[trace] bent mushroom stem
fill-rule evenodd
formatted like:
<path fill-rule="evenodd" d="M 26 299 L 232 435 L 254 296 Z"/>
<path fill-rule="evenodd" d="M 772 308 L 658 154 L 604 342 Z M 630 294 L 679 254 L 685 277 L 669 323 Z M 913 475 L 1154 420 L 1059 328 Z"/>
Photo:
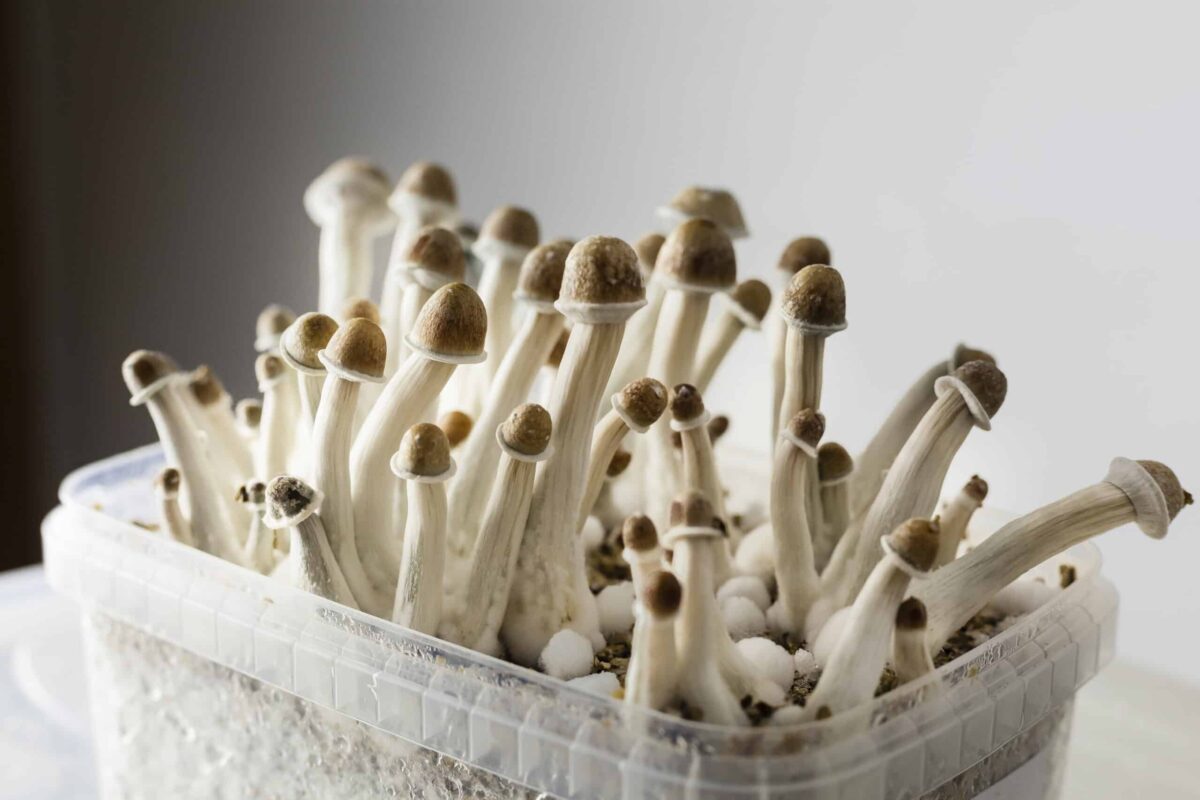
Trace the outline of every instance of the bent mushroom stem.
<path fill-rule="evenodd" d="M 676 616 L 682 600 L 682 588 L 677 578 L 670 572 L 655 570 L 648 577 L 638 598 L 641 606 L 646 611 L 637 617 L 632 636 L 630 657 L 625 684 L 625 701 L 633 705 L 662 710 L 676 698 L 677 665 L 675 635 Z"/>
<path fill-rule="evenodd" d="M 336 560 L 320 516 L 315 513 L 323 501 L 322 493 L 296 477 L 278 476 L 269 483 L 266 490 L 267 509 L 262 521 L 271 530 L 287 530 L 290 539 L 289 580 L 293 586 L 352 608 L 360 608 Z"/>
<path fill-rule="evenodd" d="M 1130 522 L 1136 522 L 1145 534 L 1160 539 L 1178 512 L 1193 501 L 1190 494 L 1183 490 L 1173 472 L 1158 462 L 1115 458 L 1104 480 L 1062 498 L 1005 525 L 967 553 L 936 571 L 918 594 L 928 608 L 928 644 L 935 653 L 949 637 L 981 609 L 1002 588 L 1047 559 L 1087 539 Z"/>
<path fill-rule="evenodd" d="M 803 496 L 795 487 L 806 486 L 807 473 L 815 470 L 818 444 L 824 431 L 824 416 L 811 409 L 805 409 L 796 414 L 781 433 L 772 473 L 770 498 L 772 526 L 775 543 L 775 574 L 781 603 L 792 634 L 799 640 L 805 639 L 807 615 L 819 592 L 819 578 L 815 564 L 812 538 Z"/>
<path fill-rule="evenodd" d="M 978 509 L 986 497 L 988 490 L 988 483 L 976 475 L 945 505 L 939 516 L 941 531 L 941 539 L 935 567 L 941 567 L 955 559 L 961 542 L 966 537 L 967 527 L 972 516 Z"/>
<path fill-rule="evenodd" d="M 917 680 L 934 671 L 934 665 L 927 642 L 927 615 L 925 606 L 918 598 L 909 597 L 900 604 L 896 613 L 892 645 L 892 664 L 898 687 Z"/>
<path fill-rule="evenodd" d="M 685 487 L 700 492 L 712 502 L 715 515 L 732 537 L 735 545 L 740 538 L 740 531 L 735 530 L 726 511 L 724 500 L 725 490 L 718 470 L 708 426 L 712 417 L 705 407 L 701 394 L 694 386 L 685 383 L 674 386 L 670 405 L 672 416 L 669 428 L 680 435 Z M 718 584 L 729 575 L 718 572 Z"/>
<path fill-rule="evenodd" d="M 772 299 L 770 290 L 762 281 L 751 279 L 740 283 L 728 294 L 718 295 L 715 302 L 720 306 L 720 312 L 704 334 L 699 345 L 691 380 L 700 392 L 706 391 L 719 368 L 744 330 L 759 331 Z"/>
<path fill-rule="evenodd" d="M 250 450 L 238 432 L 233 410 L 232 399 L 215 373 L 207 366 L 200 366 L 189 377 L 188 386 L 198 414 L 197 422 L 208 437 L 207 448 L 211 458 L 232 481 L 249 479 L 253 474 L 253 462 Z"/>
<path fill-rule="evenodd" d="M 630 318 L 619 355 L 603 396 L 609 397 L 618 392 L 628 383 L 646 374 L 654 338 L 654 334 L 665 294 L 665 282 L 658 280 L 654 269 L 656 260 L 665 238 L 661 234 L 649 233 L 633 244 L 642 270 L 646 291 L 646 305 Z"/>
<path fill-rule="evenodd" d="M 814 542 L 814 558 L 818 572 L 824 571 L 835 547 L 851 523 L 849 508 L 849 479 L 853 473 L 854 465 L 851 456 L 840 444 L 829 442 L 821 445 L 818 451 L 818 475 L 820 483 L 821 506 L 823 514 L 823 522 L 816 534 Z"/>
<path fill-rule="evenodd" d="M 182 544 L 192 547 L 196 546 L 189 523 L 183 513 L 179 503 L 179 493 L 182 480 L 179 470 L 173 467 L 165 467 L 158 475 L 155 480 L 156 495 L 159 501 L 163 527 L 169 538 Z"/>

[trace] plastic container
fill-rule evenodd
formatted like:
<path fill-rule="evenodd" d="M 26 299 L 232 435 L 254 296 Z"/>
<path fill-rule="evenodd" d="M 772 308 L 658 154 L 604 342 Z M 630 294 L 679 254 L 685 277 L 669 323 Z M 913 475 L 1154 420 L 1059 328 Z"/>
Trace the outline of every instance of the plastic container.
<path fill-rule="evenodd" d="M 511 797 L 537 793 L 580 798 L 781 798 L 1054 797 L 1061 779 L 1075 693 L 1112 655 L 1117 593 L 1099 574 L 1100 555 L 1088 544 L 1062 556 L 1077 568 L 1077 582 L 995 638 L 921 682 L 878 698 L 857 713 L 792 727 L 722 728 L 629 708 L 542 675 L 349 610 L 144 531 L 126 521 L 155 518 L 149 478 L 162 463 L 158 448 L 145 448 L 78 470 L 63 483 L 60 507 L 47 518 L 43 532 L 48 579 L 82 604 L 101 785 L 106 797 L 238 798 L 245 797 Z"/>

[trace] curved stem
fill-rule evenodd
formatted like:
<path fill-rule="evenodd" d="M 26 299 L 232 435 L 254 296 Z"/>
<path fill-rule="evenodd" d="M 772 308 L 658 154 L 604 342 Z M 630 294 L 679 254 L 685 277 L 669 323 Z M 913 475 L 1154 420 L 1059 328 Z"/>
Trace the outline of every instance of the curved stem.
<path fill-rule="evenodd" d="M 295 526 L 289 528 L 291 554 L 289 558 L 291 582 L 293 586 L 353 608 L 360 608 L 338 565 L 319 515 L 313 514 Z"/>
<path fill-rule="evenodd" d="M 744 323 L 730 313 L 721 313 L 701 340 L 696 359 L 696 365 L 692 372 L 692 382 L 702 394 L 706 391 L 718 369 L 746 327 Z"/>

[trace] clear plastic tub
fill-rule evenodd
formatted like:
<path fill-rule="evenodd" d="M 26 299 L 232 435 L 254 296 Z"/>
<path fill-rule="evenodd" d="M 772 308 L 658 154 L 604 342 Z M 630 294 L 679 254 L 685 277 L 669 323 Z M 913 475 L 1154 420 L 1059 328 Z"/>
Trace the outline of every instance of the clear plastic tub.
<path fill-rule="evenodd" d="M 855 713 L 803 725 L 749 729 L 721 728 L 634 709 L 533 672 L 355 612 L 154 535 L 126 521 L 155 518 L 150 478 L 161 465 L 161 452 L 151 446 L 76 471 L 62 484 L 61 504 L 43 526 L 47 575 L 53 586 L 81 602 L 101 783 L 106 797 L 205 798 L 507 797 L 542 794 L 575 798 L 781 798 L 1054 797 L 1061 778 L 1075 692 L 1112 658 L 1117 593 L 1099 574 L 1099 554 L 1086 544 L 1062 556 L 1078 570 L 1076 582 L 1000 635 L 921 682 L 889 693 Z"/>

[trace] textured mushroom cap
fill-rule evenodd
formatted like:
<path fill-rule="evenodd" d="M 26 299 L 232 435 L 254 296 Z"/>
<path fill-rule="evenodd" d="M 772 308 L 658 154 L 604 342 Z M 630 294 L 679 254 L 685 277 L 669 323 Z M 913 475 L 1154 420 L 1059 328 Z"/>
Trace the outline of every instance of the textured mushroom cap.
<path fill-rule="evenodd" d="M 139 350 L 130 354 L 122 364 L 122 374 L 131 393 L 135 393 L 161 379 L 179 371 L 177 364 L 168 356 L 160 352 L 145 350 Z"/>
<path fill-rule="evenodd" d="M 613 478 L 619 476 L 627 469 L 631 462 L 632 458 L 632 453 L 628 450 L 621 448 L 616 451 L 610 461 L 606 471 L 606 477 Z"/>
<path fill-rule="evenodd" d="M 649 272 L 653 271 L 656 263 L 657 257 L 665 240 L 664 235 L 657 233 L 648 233 L 639 238 L 634 245 L 635 252 L 644 271 Z"/>
<path fill-rule="evenodd" d="M 492 239 L 524 248 L 531 248 L 537 245 L 540 237 L 539 225 L 534 215 L 527 210 L 514 206 L 500 206 L 491 212 L 484 221 L 479 235 L 479 239 Z"/>
<path fill-rule="evenodd" d="M 452 176 L 446 168 L 438 164 L 425 161 L 418 161 L 409 166 L 400 177 L 396 189 L 398 193 L 411 194 L 453 206 L 457 204 L 456 187 Z"/>
<path fill-rule="evenodd" d="M 565 239 L 557 239 L 538 246 L 531 250 L 522 263 L 517 290 L 517 295 L 539 302 L 552 303 L 558 299 L 561 289 L 567 258 L 573 243 Z"/>
<path fill-rule="evenodd" d="M 825 427 L 825 419 L 823 414 L 812 409 L 802 409 L 789 421 L 788 430 L 790 435 L 810 446 L 816 448 L 824 433 Z"/>
<path fill-rule="evenodd" d="M 784 294 L 781 310 L 784 316 L 791 321 L 818 326 L 838 326 L 846 324 L 846 294 L 843 280 L 838 270 L 826 265 L 818 264 L 803 268 L 792 277 Z"/>
<path fill-rule="evenodd" d="M 624 386 L 618 395 L 617 403 L 626 415 L 639 427 L 648 427 L 656 422 L 666 409 L 668 402 L 668 392 L 662 383 L 652 378 L 645 377 L 637 379 Z"/>
<path fill-rule="evenodd" d="M 670 408 L 673 419 L 682 422 L 694 419 L 704 413 L 705 409 L 704 402 L 700 392 L 694 386 L 685 383 L 673 386 L 670 402 Z"/>
<path fill-rule="evenodd" d="M 591 304 L 631 303 L 644 299 L 645 291 L 641 272 L 636 254 L 628 244 L 618 238 L 605 236 L 589 236 L 576 243 L 569 252 L 562 281 L 561 299 L 570 303 Z"/>
<path fill-rule="evenodd" d="M 1161 462 L 1150 460 L 1138 460 L 1137 463 L 1146 470 L 1159 487 L 1163 494 L 1166 501 L 1169 519 L 1173 520 L 1183 507 L 1192 504 L 1193 499 L 1190 493 L 1184 490 L 1174 471 Z"/>
<path fill-rule="evenodd" d="M 261 423 L 262 409 L 262 402 L 256 398 L 247 398 L 237 402 L 235 409 L 235 414 L 238 422 L 245 428 L 252 430 L 259 428 Z"/>
<path fill-rule="evenodd" d="M 953 376 L 959 379 L 972 393 L 983 407 L 989 418 L 995 415 L 1002 405 L 1006 396 L 1007 388 L 1007 380 L 1005 374 L 991 362 L 977 360 L 967 362 L 953 371 Z"/>
<path fill-rule="evenodd" d="M 316 496 L 316 490 L 299 478 L 281 474 L 270 481 L 266 488 L 266 501 L 272 516 L 281 519 L 290 519 L 303 512 L 313 503 Z"/>
<path fill-rule="evenodd" d="M 468 437 L 473 427 L 473 419 L 467 414 L 456 409 L 443 414 L 438 422 L 439 427 L 445 432 L 451 448 L 455 447 Z"/>
<path fill-rule="evenodd" d="M 277 355 L 270 353 L 263 353 L 256 359 L 255 368 L 256 378 L 260 383 L 270 381 L 284 374 L 286 366 L 282 358 Z"/>
<path fill-rule="evenodd" d="M 180 470 L 174 467 L 165 467 L 158 474 L 155 479 L 155 486 L 162 494 L 169 497 L 177 494 L 181 486 L 182 481 Z"/>
<path fill-rule="evenodd" d="M 335 365 L 343 369 L 373 377 L 382 377 L 386 358 L 386 338 L 380 326 L 365 319 L 358 318 L 349 320 L 339 327 L 330 340 L 325 350 L 326 357 Z"/>
<path fill-rule="evenodd" d="M 238 502 L 251 505 L 261 505 L 265 503 L 266 499 L 266 485 L 264 482 L 255 480 L 243 484 L 238 487 L 235 497 Z"/>
<path fill-rule="evenodd" d="M 730 294 L 731 299 L 754 318 L 760 321 L 765 317 L 769 308 L 772 296 L 770 288 L 762 281 L 755 279 L 748 279 L 737 284 Z"/>
<path fill-rule="evenodd" d="M 674 614 L 680 606 L 682 597 L 682 587 L 675 575 L 665 570 L 659 570 L 652 573 L 645 582 L 643 603 L 651 613 L 657 616 L 666 616 Z"/>
<path fill-rule="evenodd" d="M 405 471 L 417 476 L 430 477 L 440 476 L 450 468 L 451 461 L 449 441 L 445 433 L 436 424 L 424 422 L 414 425 L 404 434 L 398 451 L 396 464 Z"/>
<path fill-rule="evenodd" d="M 714 521 L 714 511 L 711 503 L 703 493 L 693 490 L 685 493 L 672 501 L 670 509 L 670 523 L 674 528 L 681 525 L 711 527 Z"/>
<path fill-rule="evenodd" d="M 446 285 L 435 292 L 422 308 L 409 335 L 414 343 L 430 352 L 452 357 L 478 356 L 483 353 L 488 321 L 484 304 L 475 291 L 465 284 L 456 282 Z"/>
<path fill-rule="evenodd" d="M 657 530 L 652 520 L 647 516 L 639 514 L 627 517 L 622 524 L 621 537 L 623 546 L 636 551 L 647 551 L 657 546 L 658 542 Z"/>
<path fill-rule="evenodd" d="M 457 234 L 443 227 L 428 226 L 422 229 L 407 253 L 407 261 L 413 266 L 433 272 L 445 277 L 449 281 L 463 281 L 466 269 L 466 259 L 460 238 Z"/>
<path fill-rule="evenodd" d="M 818 470 L 820 482 L 831 481 L 843 478 L 852 473 L 854 464 L 853 458 L 843 446 L 835 442 L 827 442 L 819 446 L 818 453 Z"/>
<path fill-rule="evenodd" d="M 516 407 L 500 428 L 500 437 L 507 446 L 521 454 L 535 456 L 543 453 L 549 444 L 553 428 L 552 421 L 548 412 L 545 408 L 535 403 L 527 403 Z"/>
<path fill-rule="evenodd" d="M 815 264 L 827 265 L 832 263 L 831 252 L 826 243 L 821 238 L 805 236 L 794 239 L 786 246 L 778 261 L 778 268 L 794 274 L 806 267 Z"/>
<path fill-rule="evenodd" d="M 972 498 L 977 502 L 981 503 L 986 499 L 989 488 L 988 483 L 978 475 L 973 475 L 963 488 L 963 492 Z"/>
<path fill-rule="evenodd" d="M 900 604 L 896 614 L 895 623 L 897 630 L 919 630 L 927 627 L 927 612 L 925 604 L 917 597 L 909 597 Z"/>
<path fill-rule="evenodd" d="M 329 166 L 312 182 L 306 191 L 304 199 L 306 211 L 312 221 L 318 224 L 325 224 L 337 209 L 345 207 L 366 208 L 373 206 L 384 209 L 390 186 L 390 180 L 382 169 L 366 160 L 358 157 L 341 158 Z"/>
<path fill-rule="evenodd" d="M 736 280 L 736 258 L 732 243 L 724 228 L 708 219 L 698 218 L 686 221 L 675 228 L 666 239 L 659 253 L 656 265 L 657 272 L 678 283 L 703 289 L 718 290 L 731 288 Z"/>
<path fill-rule="evenodd" d="M 350 298 L 343 307 L 341 315 L 343 319 L 365 319 L 380 325 L 381 318 L 378 306 L 369 298 Z"/>
<path fill-rule="evenodd" d="M 741 209 L 731 192 L 725 189 L 690 186 L 677 193 L 669 205 L 676 210 L 691 217 L 702 217 L 713 221 L 727 230 L 740 232 L 745 230 L 746 226 Z"/>
<path fill-rule="evenodd" d="M 983 361 L 995 365 L 996 361 L 994 357 L 985 351 L 973 348 L 967 345 L 960 343 L 955 348 L 952 358 L 952 363 L 954 370 L 971 361 Z"/>
<path fill-rule="evenodd" d="M 263 339 L 279 336 L 295 321 L 296 315 L 290 308 L 277 304 L 269 304 L 259 314 L 256 321 L 256 337 Z"/>
<path fill-rule="evenodd" d="M 338 323 L 330 316 L 316 312 L 310 312 L 302 315 L 286 330 L 281 341 L 281 348 L 296 362 L 307 368 L 320 370 L 324 368 L 316 354 L 328 346 L 330 341 L 338 328 Z"/>
<path fill-rule="evenodd" d="M 903 523 L 886 537 L 893 552 L 915 570 L 919 572 L 928 572 L 935 562 L 939 546 L 940 524 L 935 520 L 912 518 Z"/>
<path fill-rule="evenodd" d="M 218 402 L 226 396 L 226 390 L 220 380 L 208 365 L 201 365 L 189 376 L 188 387 L 193 396 L 200 405 L 205 406 Z"/>

